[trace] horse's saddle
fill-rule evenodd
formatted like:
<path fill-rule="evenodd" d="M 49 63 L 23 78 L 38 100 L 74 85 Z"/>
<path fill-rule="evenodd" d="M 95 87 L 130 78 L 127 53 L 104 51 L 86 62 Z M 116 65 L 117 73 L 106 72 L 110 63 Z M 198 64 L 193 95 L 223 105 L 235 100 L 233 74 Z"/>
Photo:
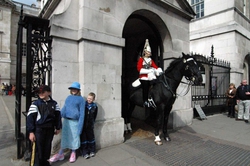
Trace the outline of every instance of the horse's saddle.
<path fill-rule="evenodd" d="M 138 88 L 141 84 L 139 77 L 138 79 L 136 79 L 132 84 L 133 89 L 134 88 Z M 157 78 L 152 80 L 151 79 L 150 84 L 153 85 L 158 82 L 159 82 L 158 77 L 155 77 Z"/>

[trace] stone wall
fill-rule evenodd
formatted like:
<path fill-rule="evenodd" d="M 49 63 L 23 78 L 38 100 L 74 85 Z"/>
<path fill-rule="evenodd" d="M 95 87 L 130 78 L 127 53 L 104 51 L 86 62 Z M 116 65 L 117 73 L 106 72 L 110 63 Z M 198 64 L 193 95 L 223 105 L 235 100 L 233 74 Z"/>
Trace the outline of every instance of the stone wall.
<path fill-rule="evenodd" d="M 52 48 L 52 64 L 53 68 L 52 75 L 53 96 L 59 103 L 62 108 L 65 99 L 69 93 L 68 88 L 73 81 L 80 81 L 82 89 L 82 95 L 85 96 L 91 91 L 97 94 L 96 101 L 99 108 L 95 129 L 97 144 L 98 148 L 104 147 L 123 142 L 123 125 L 124 121 L 121 117 L 121 85 L 123 48 L 125 47 L 125 39 L 122 34 L 125 22 L 131 14 L 135 13 L 150 19 L 160 32 L 164 48 L 163 58 L 174 57 L 180 57 L 182 52 L 189 53 L 189 21 L 170 11 L 166 12 L 166 9 L 150 1 L 146 1 L 120 0 L 122 1 L 111 0 L 104 1 L 96 0 L 72 1 L 62 0 L 52 16 L 50 18 L 51 30 L 51 34 L 53 38 Z M 177 100 L 172 111 L 177 113 L 170 117 L 174 117 L 173 126 L 180 127 L 192 122 L 193 112 L 191 108 L 191 97 L 190 94 Z"/>
<path fill-rule="evenodd" d="M 250 36 L 248 19 L 244 17 L 237 11 L 231 8 L 226 12 L 217 13 L 213 15 L 207 16 L 203 18 L 195 20 L 190 24 L 190 42 L 191 40 L 190 51 L 210 56 L 211 50 L 211 46 L 214 45 L 214 56 L 220 59 L 229 61 L 231 64 L 231 72 L 230 81 L 238 85 L 239 81 L 245 77 L 247 78 L 248 71 L 244 69 L 243 65 L 246 57 L 249 52 L 249 42 Z"/>
<path fill-rule="evenodd" d="M 5 7 L 0 7 L 0 82 L 3 83 L 10 83 L 10 65 L 11 61 L 10 54 L 10 42 L 11 29 L 10 25 L 11 21 L 11 8 Z"/>

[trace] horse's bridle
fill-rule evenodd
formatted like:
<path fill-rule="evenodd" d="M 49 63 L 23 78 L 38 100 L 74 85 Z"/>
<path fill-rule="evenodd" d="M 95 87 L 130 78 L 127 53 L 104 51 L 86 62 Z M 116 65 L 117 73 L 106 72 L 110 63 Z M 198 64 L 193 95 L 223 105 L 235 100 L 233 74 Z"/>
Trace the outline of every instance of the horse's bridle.
<path fill-rule="evenodd" d="M 193 83 L 195 80 L 194 74 L 193 73 L 194 73 L 192 69 L 191 70 L 192 75 L 190 76 L 192 77 L 189 77 L 185 76 L 185 78 L 190 82 L 187 84 L 193 84 Z M 197 65 L 196 61 L 192 58 L 187 58 L 189 59 L 183 59 L 183 62 L 184 64 L 188 62 L 189 61 L 193 61 L 195 65 L 196 64 Z M 185 71 L 189 69 L 189 65 L 187 64 L 185 67 Z"/>
<path fill-rule="evenodd" d="M 168 84 L 165 74 L 163 74 L 164 79 L 165 80 L 161 81 L 165 88 L 166 88 L 172 93 L 173 97 L 182 96 L 184 96 L 189 92 L 190 88 L 190 86 L 195 82 L 193 82 L 195 79 L 193 75 L 193 71 L 192 74 L 191 78 L 185 76 L 185 78 L 189 81 L 188 83 L 181 81 L 181 83 L 188 84 L 188 87 L 185 93 L 184 91 L 184 94 L 176 94 L 173 92 Z M 195 60 L 193 58 L 189 58 L 187 59 L 183 59 L 183 62 L 184 64 L 188 62 L 188 61 L 192 61 L 193 60 L 195 64 L 197 64 Z M 188 70 L 189 69 L 189 65 L 188 64 L 185 66 L 185 70 Z"/>
<path fill-rule="evenodd" d="M 186 80 L 188 80 L 188 83 L 181 81 L 181 83 L 189 85 L 188 86 L 186 90 L 186 92 L 185 92 L 182 94 L 181 95 L 182 91 L 179 95 L 178 93 L 177 96 L 185 96 L 189 91 L 192 84 L 193 86 L 195 79 L 195 78 L 193 74 L 193 70 L 192 72 L 192 76 L 190 77 L 185 76 Z M 193 60 L 196 65 L 197 65 L 196 61 L 192 58 L 187 58 L 189 59 L 183 59 L 183 62 L 184 64 L 188 62 L 188 61 L 192 61 Z M 189 69 L 189 65 L 188 64 L 185 66 L 185 70 L 188 70 Z"/>

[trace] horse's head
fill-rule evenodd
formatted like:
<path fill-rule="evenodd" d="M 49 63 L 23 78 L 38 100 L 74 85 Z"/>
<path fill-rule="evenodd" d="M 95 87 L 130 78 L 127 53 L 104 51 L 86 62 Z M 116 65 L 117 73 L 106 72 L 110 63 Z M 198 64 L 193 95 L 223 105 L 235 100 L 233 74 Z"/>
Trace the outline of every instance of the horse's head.
<path fill-rule="evenodd" d="M 200 72 L 199 67 L 196 61 L 193 57 L 188 54 L 186 54 L 182 53 L 183 57 L 182 57 L 184 65 L 184 75 L 186 79 L 192 82 L 196 85 L 198 85 L 202 83 L 202 76 Z"/>

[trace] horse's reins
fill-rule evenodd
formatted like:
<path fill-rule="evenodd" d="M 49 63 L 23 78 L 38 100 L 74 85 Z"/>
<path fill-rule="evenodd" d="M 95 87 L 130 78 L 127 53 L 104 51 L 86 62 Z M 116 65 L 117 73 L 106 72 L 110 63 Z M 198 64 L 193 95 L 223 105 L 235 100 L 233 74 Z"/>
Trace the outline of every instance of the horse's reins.
<path fill-rule="evenodd" d="M 181 96 L 182 97 L 186 95 L 189 91 L 190 89 L 190 85 L 192 85 L 192 81 L 190 81 L 187 83 L 182 81 L 180 82 L 188 85 L 187 89 L 186 87 L 186 92 L 183 94 L 181 94 L 182 92 L 179 94 L 177 94 L 177 96 Z"/>
<path fill-rule="evenodd" d="M 174 97 L 176 97 L 176 95 L 172 90 L 169 85 L 166 78 L 165 74 L 163 74 L 164 80 L 162 81 L 160 81 L 164 86 L 166 88 L 171 92 Z"/>
<path fill-rule="evenodd" d="M 164 74 L 163 78 L 164 76 L 164 81 L 160 81 L 164 86 L 166 88 L 171 92 L 174 97 L 181 96 L 182 97 L 186 95 L 189 91 L 190 89 L 190 85 L 192 85 L 192 81 L 188 81 L 190 82 L 188 83 L 182 81 L 180 82 L 186 84 L 189 86 L 185 89 L 187 90 L 182 94 L 182 92 L 178 94 L 177 93 L 175 94 L 172 90 L 168 84 L 168 82 L 167 82 L 165 74 Z"/>
<path fill-rule="evenodd" d="M 188 83 L 181 81 L 181 83 L 188 84 L 188 87 L 186 88 L 186 92 L 185 92 L 182 94 L 181 95 L 182 91 L 180 94 L 176 94 L 173 92 L 168 84 L 165 74 L 162 76 L 164 77 L 164 81 L 161 81 L 161 82 L 164 86 L 165 87 L 172 93 L 174 97 L 181 96 L 182 97 L 186 95 L 189 91 L 190 89 L 190 85 L 192 85 L 192 81 L 188 80 L 190 81 Z M 193 58 L 188 58 L 186 61 L 184 58 L 184 63 L 188 62 L 189 61 L 193 60 Z M 194 63 L 196 63 L 195 60 Z"/>

